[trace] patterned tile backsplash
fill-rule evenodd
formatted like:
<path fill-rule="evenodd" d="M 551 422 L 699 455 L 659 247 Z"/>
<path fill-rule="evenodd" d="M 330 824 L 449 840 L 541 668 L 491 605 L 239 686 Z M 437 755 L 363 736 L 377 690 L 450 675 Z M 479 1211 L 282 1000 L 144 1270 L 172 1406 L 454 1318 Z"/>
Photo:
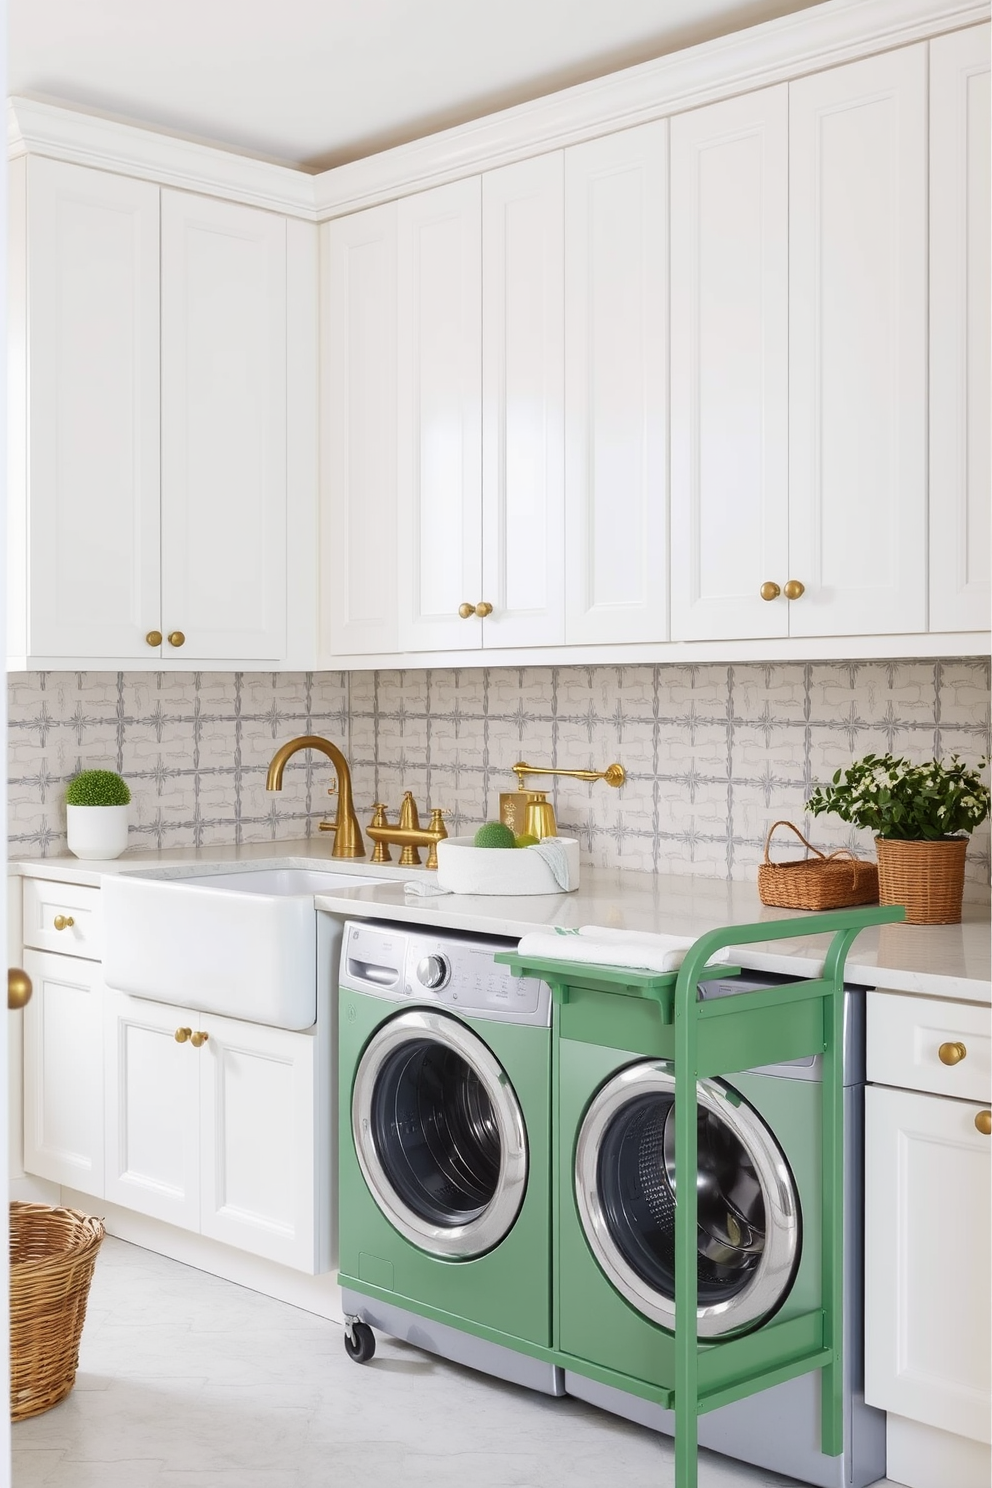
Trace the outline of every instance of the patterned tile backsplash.
<path fill-rule="evenodd" d="M 803 818 L 810 786 L 866 751 L 890 751 L 919 760 L 957 752 L 973 763 L 990 749 L 990 669 L 987 659 L 436 670 L 303 674 L 27 673 L 9 680 L 9 825 L 12 852 L 40 857 L 65 849 L 64 784 L 81 767 L 117 768 L 132 786 L 131 845 L 137 849 L 307 837 L 333 805 L 324 794 L 332 776 L 326 760 L 301 754 L 287 766 L 282 795 L 265 794 L 265 771 L 277 745 L 311 731 L 341 743 L 352 765 L 356 799 L 363 822 L 373 801 L 384 800 L 394 818 L 403 790 L 412 789 L 422 811 L 427 803 L 448 808 L 453 835 L 498 814 L 498 792 L 513 788 L 515 761 L 598 770 L 617 759 L 628 771 L 623 789 L 564 780 L 551 787 L 561 832 L 579 836 L 584 860 L 599 866 L 752 879 L 768 827 L 779 818 L 792 819 L 821 847 L 847 845 L 870 855 L 871 839 L 831 817 Z M 989 825 L 975 832 L 968 856 L 969 892 L 984 895 L 991 875 Z M 779 857 L 796 856 L 784 835 Z"/>

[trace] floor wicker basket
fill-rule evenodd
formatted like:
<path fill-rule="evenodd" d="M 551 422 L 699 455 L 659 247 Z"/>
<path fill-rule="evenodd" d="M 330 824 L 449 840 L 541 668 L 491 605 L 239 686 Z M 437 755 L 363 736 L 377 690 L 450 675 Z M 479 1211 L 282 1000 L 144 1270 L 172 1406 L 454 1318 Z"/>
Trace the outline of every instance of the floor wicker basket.
<path fill-rule="evenodd" d="M 88 1295 L 98 1250 L 104 1238 L 104 1222 L 73 1209 L 15 1202 L 10 1207 L 11 1420 L 15 1422 L 45 1412 L 68 1395 L 74 1384 Z"/>

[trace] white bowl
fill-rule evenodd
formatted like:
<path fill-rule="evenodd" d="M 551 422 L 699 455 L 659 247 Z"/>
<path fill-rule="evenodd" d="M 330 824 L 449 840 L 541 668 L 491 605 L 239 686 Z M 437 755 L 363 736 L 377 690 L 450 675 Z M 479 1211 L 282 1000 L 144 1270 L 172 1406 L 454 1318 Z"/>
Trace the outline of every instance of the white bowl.
<path fill-rule="evenodd" d="M 453 893 L 484 895 L 521 895 L 563 893 L 550 867 L 534 848 L 510 849 L 476 848 L 472 836 L 442 839 L 438 844 L 438 885 Z M 579 845 L 576 839 L 559 837 L 568 861 L 570 890 L 577 889 L 579 880 Z"/>

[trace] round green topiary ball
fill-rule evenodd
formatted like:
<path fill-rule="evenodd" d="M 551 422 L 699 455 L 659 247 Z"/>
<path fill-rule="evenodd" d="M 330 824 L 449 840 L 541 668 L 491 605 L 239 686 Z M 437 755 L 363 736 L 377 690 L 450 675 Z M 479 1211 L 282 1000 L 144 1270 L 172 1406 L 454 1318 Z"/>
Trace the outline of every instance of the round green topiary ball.
<path fill-rule="evenodd" d="M 131 793 L 125 781 L 116 772 L 99 769 L 83 770 L 69 782 L 66 791 L 66 804 L 76 806 L 92 806 L 125 805 L 131 801 Z"/>
<path fill-rule="evenodd" d="M 474 837 L 474 846 L 484 848 L 515 848 L 515 839 L 512 830 L 500 821 L 491 821 L 479 828 Z"/>

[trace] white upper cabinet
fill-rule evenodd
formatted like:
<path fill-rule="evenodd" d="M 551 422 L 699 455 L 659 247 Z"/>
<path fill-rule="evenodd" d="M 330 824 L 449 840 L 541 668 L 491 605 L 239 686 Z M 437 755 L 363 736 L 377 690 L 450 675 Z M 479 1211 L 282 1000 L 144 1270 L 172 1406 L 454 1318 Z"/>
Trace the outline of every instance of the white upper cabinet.
<path fill-rule="evenodd" d="M 493 609 L 480 627 L 485 647 L 561 644 L 565 640 L 563 613 L 564 568 L 563 383 L 563 159 L 559 151 L 485 174 L 482 179 L 482 459 L 483 559 L 481 600 Z"/>
<path fill-rule="evenodd" d="M 323 296 L 321 359 L 323 382 L 321 417 L 322 465 L 320 564 L 320 657 L 397 651 L 396 270 L 397 203 L 388 203 L 325 225 L 321 230 Z"/>
<path fill-rule="evenodd" d="M 183 633 L 188 654 L 199 659 L 242 657 L 278 660 L 286 650 L 286 221 L 278 214 L 182 192 L 162 192 L 162 626 L 167 654 L 170 634 Z"/>
<path fill-rule="evenodd" d="M 800 79 L 790 85 L 790 574 L 806 591 L 788 605 L 791 636 L 860 635 L 923 631 L 926 627 L 927 412 L 927 45 L 922 43 Z"/>
<path fill-rule="evenodd" d="M 990 285 L 992 278 L 990 250 L 990 27 L 986 24 L 934 39 L 930 45 L 930 622 L 931 630 L 985 630 L 989 624 L 990 593 L 990 398 Z"/>
<path fill-rule="evenodd" d="M 570 148 L 565 153 L 565 330 L 566 360 L 565 469 L 566 639 L 569 644 L 661 641 L 668 637 L 667 464 L 667 122 L 662 120 Z"/>
<path fill-rule="evenodd" d="M 787 636 L 789 606 L 762 600 L 762 584 L 784 585 L 789 566 L 788 401 L 788 87 L 784 84 L 689 112 L 671 120 L 671 431 L 672 635 L 675 640 Z"/>
<path fill-rule="evenodd" d="M 459 606 L 481 604 L 481 183 L 478 176 L 414 196 L 398 202 L 398 347 L 397 450 L 399 645 L 404 650 L 437 650 L 479 644 L 476 617 L 460 618 Z"/>
<path fill-rule="evenodd" d="M 11 172 L 10 318 L 9 649 L 13 657 L 137 658 L 147 653 L 146 632 L 159 624 L 159 191 L 155 185 L 34 156 L 14 163 Z"/>

